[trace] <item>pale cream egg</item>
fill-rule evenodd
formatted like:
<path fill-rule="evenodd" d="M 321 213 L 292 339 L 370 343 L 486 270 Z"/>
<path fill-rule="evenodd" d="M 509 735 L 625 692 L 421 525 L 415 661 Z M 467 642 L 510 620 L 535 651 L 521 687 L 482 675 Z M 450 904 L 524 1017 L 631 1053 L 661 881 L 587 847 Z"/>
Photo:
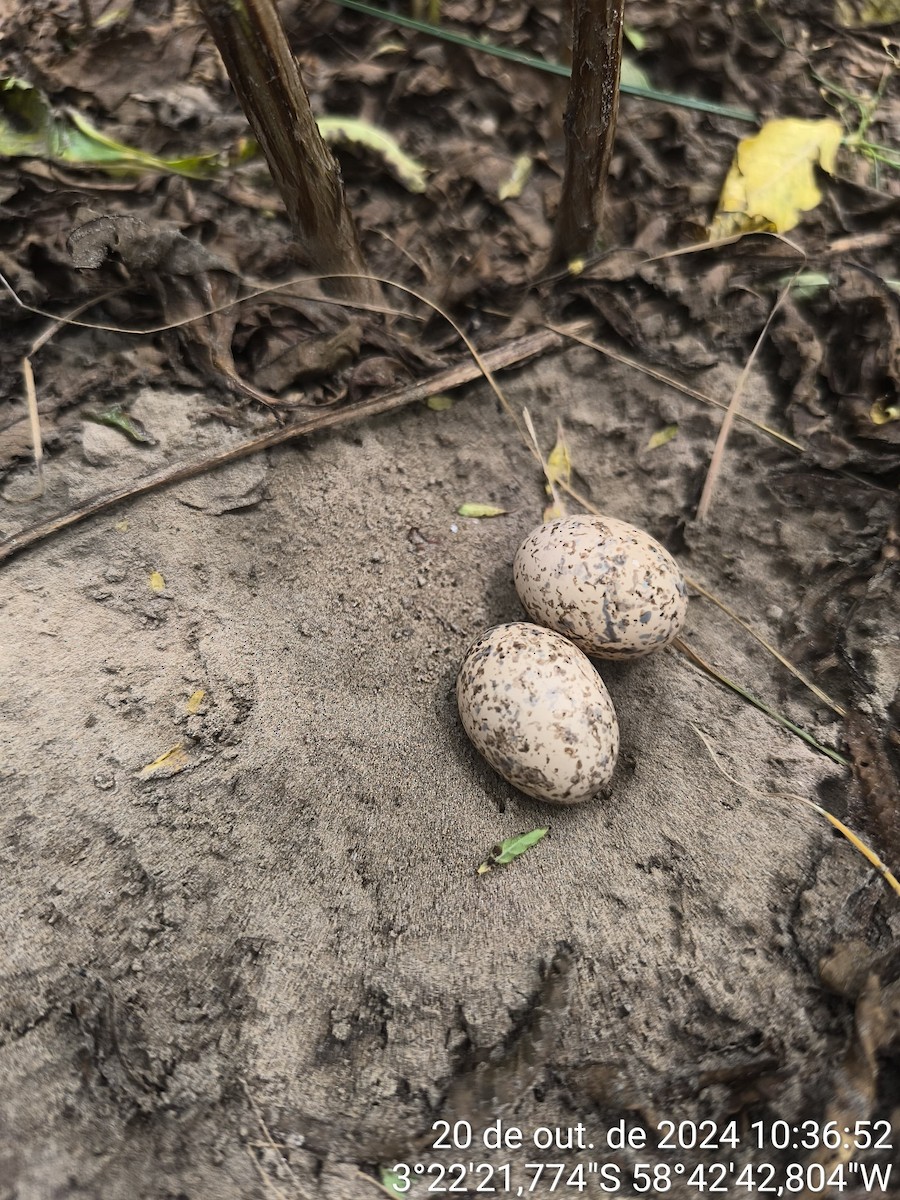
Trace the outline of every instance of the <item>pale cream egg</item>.
<path fill-rule="evenodd" d="M 574 516 L 551 521 L 534 530 L 522 543 L 514 558 L 514 582 L 522 605 L 533 620 L 563 635 L 588 655 L 617 659 L 636 658 L 666 646 L 679 632 L 685 619 L 687 596 L 683 575 L 672 556 L 646 532 L 617 519 L 591 516 Z"/>
<path fill-rule="evenodd" d="M 505 780 L 529 796 L 559 804 L 574 804 L 590 799 L 610 784 L 620 743 L 616 713 L 604 683 L 588 658 L 565 638 L 541 626 L 518 621 L 493 627 L 479 637 L 468 651 L 457 678 L 457 700 L 463 727 L 476 748 Z"/>

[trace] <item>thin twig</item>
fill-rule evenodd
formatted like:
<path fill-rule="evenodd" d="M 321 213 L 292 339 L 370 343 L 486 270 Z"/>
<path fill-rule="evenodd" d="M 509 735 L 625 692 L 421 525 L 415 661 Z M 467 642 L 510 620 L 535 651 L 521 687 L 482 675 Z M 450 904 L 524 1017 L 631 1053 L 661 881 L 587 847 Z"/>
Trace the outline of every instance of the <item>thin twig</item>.
<path fill-rule="evenodd" d="M 492 43 L 480 37 L 476 38 L 453 31 L 444 26 L 434 28 L 414 19 L 359 0 L 333 0 L 334 3 L 402 28 L 406 28 L 466 48 L 477 54 L 484 53 L 562 77 L 567 78 L 571 74 L 569 64 L 543 59 L 515 48 Z M 639 85 L 620 83 L 620 91 L 624 94 L 647 99 L 665 105 L 668 110 L 675 106 L 754 124 L 760 123 L 758 115 L 743 109 L 695 97 L 689 97 Z"/>
<path fill-rule="evenodd" d="M 732 609 L 693 578 L 685 577 L 687 585 L 708 599 L 730 618 L 738 624 L 772 655 L 817 697 L 837 714 L 842 717 L 846 716 L 846 710 L 803 673 L 761 635 L 757 632 Z"/>
<path fill-rule="evenodd" d="M 811 680 L 727 605 L 693 578 L 685 576 L 685 583 L 709 600 L 749 634 L 761 645 L 802 684 L 840 716 L 845 715 L 844 709 Z M 587 511 L 597 516 L 603 516 L 599 509 L 586 497 L 570 484 L 560 479 L 560 487 Z"/>
<path fill-rule="evenodd" d="M 546 460 L 543 455 L 534 425 L 529 411 L 526 406 L 523 410 L 523 420 L 532 446 L 544 474 L 548 491 L 555 507 L 564 512 L 562 504 L 556 490 L 555 482 Z"/>
<path fill-rule="evenodd" d="M 720 428 L 696 513 L 697 523 L 703 523 L 708 515 L 715 487 L 722 465 L 726 445 L 738 408 L 738 403 L 755 362 L 775 315 L 789 294 L 797 273 L 796 271 L 781 292 L 767 319 L 745 364 L 731 397 Z"/>
<path fill-rule="evenodd" d="M 59 325 L 136 336 L 151 336 L 184 327 L 252 300 L 276 294 L 304 283 L 316 283 L 343 276 L 301 274 L 276 283 L 256 284 L 251 281 L 252 290 L 246 294 L 163 324 L 134 328 L 76 319 L 78 313 L 126 289 L 118 289 L 93 298 L 79 305 L 69 315 L 61 315 L 40 308 L 23 301 L 7 278 L 0 271 L 0 284 L 5 288 L 16 305 L 23 310 L 56 321 Z M 414 320 L 423 320 L 415 314 L 384 305 L 326 295 L 320 292 L 312 296 L 291 298 L 314 300 L 321 303 Z M 41 334 L 32 347 L 31 354 L 57 332 L 57 328 L 52 328 Z M 381 282 L 391 282 L 372 277 Z"/>
<path fill-rule="evenodd" d="M 44 494 L 43 460 L 43 444 L 33 371 L 31 359 L 27 356 L 22 359 L 22 371 L 31 435 L 37 486 L 35 493 L 27 498 L 30 500 L 37 499 Z"/>

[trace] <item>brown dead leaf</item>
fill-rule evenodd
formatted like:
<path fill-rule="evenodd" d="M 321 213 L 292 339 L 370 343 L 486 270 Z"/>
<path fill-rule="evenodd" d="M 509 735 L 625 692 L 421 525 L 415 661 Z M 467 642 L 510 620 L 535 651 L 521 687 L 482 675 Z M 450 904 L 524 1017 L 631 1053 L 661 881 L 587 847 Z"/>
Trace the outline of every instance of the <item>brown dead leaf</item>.
<path fill-rule="evenodd" d="M 332 376 L 349 364 L 359 353 L 361 333 L 359 323 L 351 322 L 331 336 L 299 337 L 297 330 L 282 330 L 280 339 L 269 343 L 265 362 L 254 374 L 254 383 L 268 392 L 279 393 L 291 386 L 322 375 Z"/>
<path fill-rule="evenodd" d="M 168 83 L 175 83 L 186 79 L 205 34 L 203 24 L 195 19 L 188 21 L 184 12 L 181 24 L 159 26 L 95 35 L 74 50 L 46 65 L 48 82 L 58 90 L 69 88 L 88 94 L 109 112 L 113 112 L 128 98 L 138 93 L 146 95 L 156 94 Z"/>

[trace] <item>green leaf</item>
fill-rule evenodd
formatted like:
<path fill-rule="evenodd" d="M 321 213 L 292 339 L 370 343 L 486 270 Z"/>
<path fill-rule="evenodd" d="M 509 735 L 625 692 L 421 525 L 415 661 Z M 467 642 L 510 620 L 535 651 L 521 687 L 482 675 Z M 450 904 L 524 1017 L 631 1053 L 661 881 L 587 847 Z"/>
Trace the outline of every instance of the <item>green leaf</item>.
<path fill-rule="evenodd" d="M 646 48 L 647 39 L 643 33 L 633 27 L 626 24 L 624 27 L 624 36 L 638 53 Z"/>
<path fill-rule="evenodd" d="M 440 412 L 446 411 L 453 407 L 454 401 L 452 397 L 444 394 L 439 394 L 428 397 L 426 401 L 426 405 L 431 411 Z"/>
<path fill-rule="evenodd" d="M 502 515 L 506 515 L 508 510 L 502 508 L 484 504 L 474 503 L 464 503 L 458 507 L 457 512 L 460 516 L 471 518 L 488 518 Z"/>
<path fill-rule="evenodd" d="M 675 438 L 678 432 L 678 424 L 671 424 L 653 433 L 647 444 L 647 449 L 652 450 L 656 449 L 666 444 Z"/>
<path fill-rule="evenodd" d="M 499 865 L 504 865 L 519 857 L 539 842 L 548 832 L 549 827 L 535 829 L 505 840 L 493 849 L 491 856 L 492 861 Z"/>
<path fill-rule="evenodd" d="M 161 171 L 194 178 L 206 177 L 218 168 L 218 155 L 199 155 L 165 160 L 108 138 L 74 110 L 66 109 L 64 115 L 57 114 L 41 91 L 21 79 L 8 77 L 0 79 L 0 156 L 40 158 L 76 166 L 93 167 L 116 172 Z"/>
<path fill-rule="evenodd" d="M 324 140 L 329 143 L 338 142 L 366 148 L 381 158 L 408 190 L 413 193 L 423 193 L 427 185 L 424 165 L 406 154 L 392 136 L 369 122 L 349 117 L 325 116 L 316 120 L 319 130 Z"/>
<path fill-rule="evenodd" d="M 380 1178 L 381 1186 L 389 1193 L 398 1197 L 406 1197 L 408 1189 L 408 1185 L 399 1174 L 388 1168 L 382 1166 L 380 1174 Z"/>
<path fill-rule="evenodd" d="M 638 88 L 651 90 L 652 86 L 649 78 L 645 72 L 627 57 L 623 56 L 621 66 L 620 84 L 628 88 Z"/>
<path fill-rule="evenodd" d="M 84 412 L 84 418 L 95 423 L 109 426 L 118 429 L 135 442 L 150 445 L 156 445 L 157 441 L 140 421 L 130 415 L 121 404 L 115 404 L 99 412 Z"/>

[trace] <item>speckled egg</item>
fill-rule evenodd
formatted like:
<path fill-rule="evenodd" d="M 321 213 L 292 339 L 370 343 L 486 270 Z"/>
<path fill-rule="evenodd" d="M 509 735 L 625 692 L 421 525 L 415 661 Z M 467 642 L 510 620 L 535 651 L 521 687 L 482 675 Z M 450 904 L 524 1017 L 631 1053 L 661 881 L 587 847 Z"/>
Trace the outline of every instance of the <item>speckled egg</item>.
<path fill-rule="evenodd" d="M 607 517 L 577 516 L 550 521 L 533 531 L 521 545 L 514 559 L 514 582 L 521 601 L 531 619 L 564 635 L 587 654 L 611 659 L 628 659 L 645 655 L 668 644 L 679 633 L 685 618 L 687 598 L 683 576 L 673 557 L 649 534 L 622 521 Z"/>
<path fill-rule="evenodd" d="M 590 799 L 610 782 L 618 753 L 619 731 L 615 711 L 604 683 L 587 657 L 567 640 L 549 629 L 520 621 L 488 629 L 470 648 L 457 677 L 457 699 L 463 726 L 478 751 L 503 778 L 529 796 L 559 804 L 574 804 Z"/>

